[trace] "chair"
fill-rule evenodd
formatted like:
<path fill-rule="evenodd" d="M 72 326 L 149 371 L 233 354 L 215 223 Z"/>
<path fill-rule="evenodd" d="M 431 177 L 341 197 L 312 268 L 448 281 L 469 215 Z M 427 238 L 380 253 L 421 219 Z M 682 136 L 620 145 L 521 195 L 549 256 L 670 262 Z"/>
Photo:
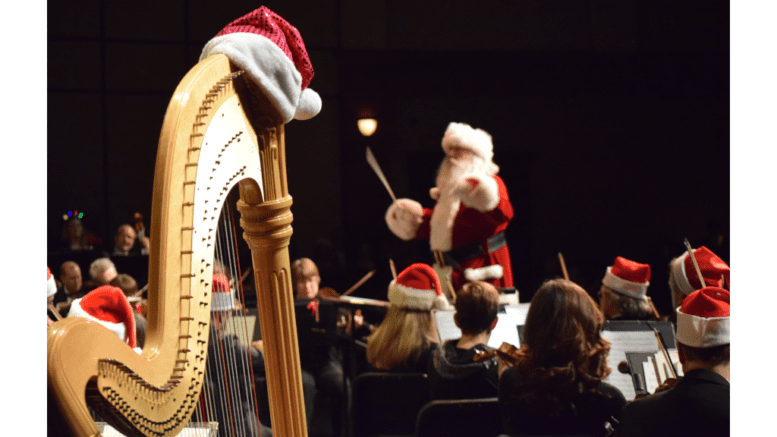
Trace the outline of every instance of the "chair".
<path fill-rule="evenodd" d="M 456 400 L 436 400 L 428 403 L 419 411 L 416 428 L 416 437 L 466 437 L 477 436 L 492 437 L 503 433 L 502 419 L 498 399 L 494 398 Z"/>
<path fill-rule="evenodd" d="M 355 377 L 353 385 L 353 437 L 385 437 L 414 436 L 417 416 L 420 410 L 430 399 L 427 374 L 415 373 L 400 373 L 368 372 Z"/>

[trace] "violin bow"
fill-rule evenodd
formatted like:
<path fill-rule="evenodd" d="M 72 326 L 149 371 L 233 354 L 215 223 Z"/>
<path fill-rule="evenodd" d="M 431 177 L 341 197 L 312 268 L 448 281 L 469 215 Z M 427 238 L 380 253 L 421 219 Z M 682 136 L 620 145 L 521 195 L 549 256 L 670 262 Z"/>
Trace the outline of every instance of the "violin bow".
<path fill-rule="evenodd" d="M 566 280 L 570 280 L 568 272 L 565 263 L 564 258 L 561 252 L 559 252 L 558 255 L 559 260 L 562 270 L 564 277 Z"/>
<path fill-rule="evenodd" d="M 363 277 L 356 283 L 342 294 L 341 297 L 347 296 L 361 286 L 365 282 L 369 279 L 374 275 L 376 271 L 372 270 Z"/>
<path fill-rule="evenodd" d="M 390 267 L 394 281 L 395 280 L 397 279 L 397 274 L 395 265 L 393 261 L 393 259 L 389 259 Z"/>
<path fill-rule="evenodd" d="M 684 241 L 686 247 L 690 258 L 691 258 L 701 284 L 702 288 L 706 288 L 706 285 L 699 266 L 697 261 L 695 257 L 691 246 L 687 238 Z"/>
<path fill-rule="evenodd" d="M 389 193 L 393 201 L 396 202 L 396 198 L 388 183 L 388 182 L 379 165 L 369 146 L 366 149 L 366 157 L 367 161 L 379 178 Z"/>

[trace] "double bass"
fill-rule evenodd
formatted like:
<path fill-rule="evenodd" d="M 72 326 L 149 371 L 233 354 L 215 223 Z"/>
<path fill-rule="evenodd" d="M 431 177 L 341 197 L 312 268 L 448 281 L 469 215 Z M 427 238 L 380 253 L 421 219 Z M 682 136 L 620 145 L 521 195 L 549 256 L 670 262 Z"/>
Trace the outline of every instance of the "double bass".
<path fill-rule="evenodd" d="M 218 54 L 202 60 L 189 71 L 177 87 L 166 111 L 158 148 L 149 233 L 155 236 L 149 255 L 149 308 L 146 341 L 141 355 L 96 322 L 78 318 L 61 319 L 47 330 L 47 371 L 49 392 L 73 436 L 100 435 L 90 410 L 127 436 L 175 436 L 185 427 L 200 403 L 209 337 L 212 278 L 219 256 L 216 241 L 222 212 L 232 207 L 229 193 L 240 192 L 236 204 L 245 241 L 251 249 L 265 359 L 272 425 L 275 436 L 307 436 L 288 253 L 292 218 L 286 174 L 284 124 L 265 110 L 271 104 L 226 56 Z"/>

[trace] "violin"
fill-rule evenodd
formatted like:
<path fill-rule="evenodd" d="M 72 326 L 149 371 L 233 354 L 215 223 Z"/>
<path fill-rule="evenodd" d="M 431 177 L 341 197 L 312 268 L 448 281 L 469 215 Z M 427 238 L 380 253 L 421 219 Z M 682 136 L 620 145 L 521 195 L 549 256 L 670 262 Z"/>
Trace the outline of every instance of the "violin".
<path fill-rule="evenodd" d="M 487 352 L 481 351 L 477 351 L 473 361 L 477 362 L 481 362 L 492 359 L 495 356 L 499 357 L 507 362 L 511 365 L 517 365 L 522 356 L 516 346 L 503 342 L 498 349 L 495 349 Z"/>

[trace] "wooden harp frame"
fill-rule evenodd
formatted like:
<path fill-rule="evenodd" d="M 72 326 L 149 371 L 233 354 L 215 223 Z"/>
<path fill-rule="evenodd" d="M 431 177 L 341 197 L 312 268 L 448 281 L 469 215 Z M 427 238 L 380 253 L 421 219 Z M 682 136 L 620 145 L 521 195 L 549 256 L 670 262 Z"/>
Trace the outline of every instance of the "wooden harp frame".
<path fill-rule="evenodd" d="M 48 389 L 74 436 L 100 435 L 86 405 L 122 433 L 133 436 L 175 436 L 189 421 L 199 402 L 206 362 L 214 255 L 210 240 L 215 237 L 215 222 L 231 188 L 238 184 L 240 196 L 237 206 L 244 237 L 251 249 L 265 359 L 273 433 L 279 436 L 307 437 L 288 248 L 292 218 L 286 175 L 284 125 L 268 108 L 269 102 L 223 54 L 207 57 L 191 69 L 177 87 L 166 112 L 158 148 L 153 194 L 149 280 L 149 308 L 146 342 L 140 355 L 115 335 L 95 322 L 80 318 L 66 318 L 49 328 L 47 341 Z"/>

